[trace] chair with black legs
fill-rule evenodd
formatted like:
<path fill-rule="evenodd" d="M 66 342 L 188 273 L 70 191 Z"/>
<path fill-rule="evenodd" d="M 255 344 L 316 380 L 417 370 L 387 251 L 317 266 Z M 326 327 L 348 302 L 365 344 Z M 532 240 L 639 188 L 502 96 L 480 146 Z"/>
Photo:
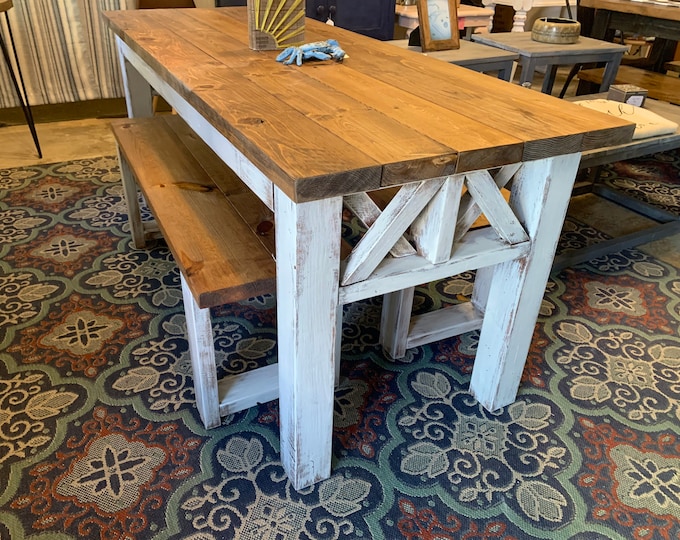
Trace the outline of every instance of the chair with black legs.
<path fill-rule="evenodd" d="M 28 96 L 20 66 L 15 44 L 10 24 L 8 12 L 13 6 L 12 0 L 0 0 L 0 12 L 4 12 L 8 35 L 14 57 L 17 74 L 15 74 L 7 45 L 0 32 L 0 47 L 11 79 L 35 144 L 39 159 L 42 158 L 42 154 L 30 106 L 28 102 Z"/>

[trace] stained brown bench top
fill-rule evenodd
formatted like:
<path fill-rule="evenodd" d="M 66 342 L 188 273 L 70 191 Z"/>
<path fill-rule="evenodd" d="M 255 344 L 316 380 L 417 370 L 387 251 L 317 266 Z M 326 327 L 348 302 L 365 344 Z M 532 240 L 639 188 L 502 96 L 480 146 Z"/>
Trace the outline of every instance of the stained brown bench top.
<path fill-rule="evenodd" d="M 629 66 L 620 66 L 615 79 L 615 84 L 632 84 L 648 90 L 648 96 L 663 101 L 671 103 L 680 104 L 680 78 L 674 77 Z M 594 69 L 581 70 L 578 75 L 579 79 L 597 83 L 601 82 L 603 72 L 603 68 L 592 68 Z"/>
<path fill-rule="evenodd" d="M 190 10 L 115 11 L 105 13 L 112 30 L 145 62 L 154 68 L 166 82 L 293 200 L 302 201 L 331 197 L 455 173 L 556 156 L 624 142 L 632 138 L 633 125 L 521 87 L 383 43 L 352 32 L 307 19 L 305 42 L 335 37 L 350 57 L 342 63 L 327 62 L 288 66 L 275 62 L 277 51 L 251 51 L 248 46 L 246 8 L 196 9 Z"/>
<path fill-rule="evenodd" d="M 275 292 L 275 262 L 273 256 L 274 238 L 260 236 L 256 227 L 267 210 L 234 174 L 191 130 L 177 115 L 166 115 L 158 117 L 117 120 L 112 121 L 112 128 L 121 153 L 125 158 L 199 307 L 204 308 L 243 300 L 254 296 Z"/>

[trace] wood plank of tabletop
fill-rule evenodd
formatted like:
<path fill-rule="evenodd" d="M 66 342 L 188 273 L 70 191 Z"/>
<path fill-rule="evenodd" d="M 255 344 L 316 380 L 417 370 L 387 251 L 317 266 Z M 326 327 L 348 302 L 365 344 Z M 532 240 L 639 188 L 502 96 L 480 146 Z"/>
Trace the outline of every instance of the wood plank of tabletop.
<path fill-rule="evenodd" d="M 409 179 L 490 167 L 502 163 L 511 163 L 521 160 L 523 143 L 517 137 L 500 132 L 496 127 L 488 127 L 454 109 L 447 108 L 424 97 L 416 96 L 400 87 L 380 82 L 370 76 L 352 70 L 350 65 L 322 64 L 302 70 L 287 66 L 272 66 L 271 57 L 263 57 L 256 70 L 253 63 L 249 64 L 247 77 L 269 91 L 277 93 L 289 104 L 319 122 L 351 144 L 359 142 L 364 151 L 385 162 L 382 185 L 400 183 L 404 178 Z M 424 148 L 422 141 L 429 139 L 439 141 L 445 148 L 454 149 L 459 156 L 475 150 L 474 166 L 451 162 L 454 167 L 441 169 L 445 156 L 439 156 L 435 170 L 428 168 L 430 158 L 422 159 Z M 228 65 L 233 65 L 226 52 L 231 50 L 232 42 L 222 45 L 224 36 L 234 24 L 229 17 L 214 17 L 209 20 L 210 30 L 202 28 L 202 34 L 220 41 L 211 51 Z M 282 95 L 277 89 L 294 78 L 298 84 L 300 76 L 308 77 L 306 93 Z M 247 35 L 239 32 L 241 46 L 247 42 Z M 394 139 L 395 130 L 399 130 L 399 140 Z M 376 154 L 375 145 L 379 145 L 380 155 Z M 323 93 L 323 100 L 315 99 Z M 191 32 L 185 35 L 191 40 Z"/>
<path fill-rule="evenodd" d="M 537 92 L 528 93 L 524 88 L 456 66 L 439 62 L 435 59 L 411 54 L 388 43 L 370 40 L 372 54 L 360 54 L 366 46 L 366 38 L 355 33 L 309 20 L 307 20 L 306 41 L 326 39 L 330 33 L 337 34 L 337 39 L 349 55 L 346 65 L 353 72 L 342 75 L 344 81 L 363 74 L 374 81 L 383 82 L 389 87 L 437 89 L 423 97 L 496 130 L 506 131 L 523 139 L 525 143 L 524 160 L 567 153 L 573 145 L 580 145 L 576 151 L 594 148 L 615 140 L 622 142 L 629 141 L 635 126 L 630 125 L 627 130 L 621 131 L 622 121 L 600 115 L 596 122 L 590 111 L 577 111 L 578 107 Z M 245 24 L 245 10 L 224 9 L 224 15 Z M 550 154 L 550 142 L 554 143 L 554 153 Z M 324 73 L 324 78 L 333 77 L 334 73 Z M 373 92 L 373 96 L 383 97 L 383 93 Z M 459 166 L 458 172 L 471 169 Z M 452 78 L 456 82 L 455 86 L 451 84 Z"/>
<path fill-rule="evenodd" d="M 519 159 L 503 154 L 503 150 L 519 148 L 516 133 L 525 138 L 522 158 L 541 157 L 581 150 L 583 133 L 591 129 L 592 121 L 571 130 L 554 129 L 555 122 L 541 122 L 528 110 L 539 95 L 513 86 L 502 87 L 515 103 L 508 107 L 518 118 L 500 128 L 502 118 L 487 111 L 489 84 L 494 85 L 497 80 L 458 68 L 455 80 L 464 79 L 463 84 L 447 85 L 454 91 L 434 97 L 418 95 L 400 82 L 402 58 L 389 70 L 373 74 L 375 65 L 364 59 L 374 55 L 364 51 L 369 43 L 373 53 L 381 44 L 385 49 L 376 56 L 399 49 L 341 30 L 317 24 L 317 30 L 331 31 L 350 44 L 350 60 L 341 65 L 325 63 L 297 68 L 273 63 L 274 51 L 255 53 L 245 48 L 246 32 L 245 9 L 191 10 L 191 18 L 172 10 L 146 17 L 136 12 L 134 19 L 113 13 L 110 17 L 131 47 L 140 53 L 143 46 L 151 53 L 144 58 L 205 116 L 213 115 L 214 124 L 271 178 L 298 200 L 338 194 L 433 176 L 432 167 L 439 166 L 442 174 L 448 174 L 459 150 L 455 145 L 471 145 L 465 151 L 472 168 L 481 168 L 474 155 L 496 162 L 485 166 L 498 165 Z M 316 119 L 321 117 L 318 110 L 309 118 L 310 107 L 299 101 L 285 107 L 277 97 L 261 86 L 262 80 L 280 75 L 282 83 L 298 88 L 300 96 L 313 95 L 322 82 L 325 96 L 329 85 L 336 89 L 332 96 L 347 110 L 345 124 L 327 120 L 325 126 Z M 341 135 L 354 115 L 374 120 L 379 118 L 365 109 L 380 111 L 387 118 L 379 122 L 385 132 L 394 120 L 406 122 L 399 114 L 409 110 L 412 100 L 426 113 L 412 128 L 405 122 L 386 146 L 369 138 L 349 141 Z M 431 59 L 431 66 L 424 70 L 416 61 L 419 79 L 431 79 L 432 84 L 439 86 L 452 80 L 451 71 L 442 71 L 440 67 L 457 68 Z M 448 134 L 436 133 L 429 125 L 444 125 Z M 423 150 L 417 158 L 409 154 L 409 146 Z M 176 34 L 188 28 L 192 42 Z M 335 114 L 337 108 L 323 100 L 329 109 L 327 116 Z M 453 147 L 442 153 L 433 142 Z M 361 90 L 352 80 L 356 77 L 363 78 Z M 461 92 L 460 88 L 470 84 L 473 92 Z M 180 79 L 175 80 L 164 66 L 168 66 Z M 373 160 L 366 152 L 366 146 L 372 146 Z M 461 98 L 468 98 L 461 108 L 456 100 Z M 243 110 L 244 101 L 252 104 L 249 110 Z M 380 95 L 382 89 L 391 91 L 391 95 Z M 327 142 L 322 149 L 317 147 L 320 140 Z M 430 169 L 418 165 L 429 161 Z M 157 25 L 162 18 L 165 30 Z M 455 166 L 462 171 L 460 160 Z M 532 154 L 526 150 L 533 144 Z"/>
<path fill-rule="evenodd" d="M 295 200 L 301 200 L 297 192 L 306 187 L 316 193 L 324 187 L 316 184 L 335 186 L 338 192 L 376 189 L 380 187 L 382 165 L 355 146 L 348 144 L 290 107 L 283 106 L 279 100 L 245 78 L 244 72 L 252 61 L 252 51 L 239 45 L 240 52 L 230 56 L 237 63 L 245 58 L 245 64 L 236 69 L 226 66 L 179 37 L 174 29 L 160 27 L 157 23 L 163 10 L 136 11 L 133 21 L 121 11 L 108 14 L 126 43 L 138 54 L 176 91 L 203 115 L 265 174 Z M 229 36 L 222 36 L 220 42 L 229 41 Z M 275 115 L 267 114 L 267 110 L 276 111 Z M 180 27 L 188 23 L 185 16 Z M 312 187 L 303 186 L 307 180 Z"/>
<path fill-rule="evenodd" d="M 241 34 L 247 39 L 244 25 L 241 32 L 221 28 L 211 33 L 209 25 L 194 23 L 186 15 L 178 22 L 175 11 L 155 10 L 153 17 L 138 13 L 131 24 L 129 18 L 112 14 L 112 20 L 120 19 L 118 26 L 128 44 L 144 58 L 178 91 L 206 116 L 275 182 L 297 200 L 379 188 L 383 163 L 395 164 L 407 171 L 400 176 L 401 182 L 434 177 L 455 172 L 455 151 L 441 145 L 428 155 L 422 150 L 434 141 L 404 124 L 395 124 L 397 140 L 390 140 L 386 146 L 374 135 L 357 139 L 351 136 L 341 142 L 326 130 L 322 133 L 309 133 L 308 125 L 319 128 L 314 116 L 281 106 L 272 93 L 256 85 L 280 73 L 286 80 L 284 88 L 296 85 L 300 88 L 299 95 L 309 100 L 309 83 L 319 84 L 305 75 L 305 71 L 282 65 L 273 61 L 274 51 L 255 53 L 242 43 L 235 45 L 229 33 Z M 459 129 L 459 141 L 468 132 L 474 133 L 477 124 L 458 114 L 426 102 L 429 107 L 442 110 L 429 116 L 443 118 Z M 502 162 L 517 161 L 521 156 L 521 142 L 490 128 L 486 148 L 500 146 L 504 136 L 515 151 Z M 359 100 L 349 104 L 345 96 L 346 125 L 337 127 L 340 137 L 352 123 L 352 113 L 368 109 Z M 377 144 L 392 155 L 382 157 L 383 161 L 365 161 L 367 148 Z M 325 115 L 332 118 L 338 109 L 324 97 Z M 209 52 L 203 52 L 181 36 L 186 33 L 200 46 Z M 367 168 L 366 175 L 356 175 L 357 163 Z M 401 91 L 403 105 L 408 105 L 408 93 Z M 267 108 L 277 111 L 275 115 L 267 115 Z M 170 71 L 181 80 L 181 85 L 170 75 Z M 289 140 L 287 147 L 279 144 L 281 140 Z M 377 164 L 377 169 L 368 169 L 371 163 Z M 288 137 L 286 130 L 292 130 L 294 136 Z M 258 143 L 249 146 L 247 138 Z M 266 122 L 254 122 L 258 118 L 265 118 Z M 285 92 L 275 92 L 280 96 L 286 97 Z M 209 20 L 216 19 L 214 10 Z M 467 122 L 467 129 L 459 128 Z"/>
<path fill-rule="evenodd" d="M 416 62 L 409 52 L 378 41 L 372 55 L 359 57 L 354 64 L 360 64 L 364 72 L 375 69 L 375 78 L 387 82 L 400 78 L 405 85 L 416 85 L 425 80 L 428 86 L 435 90 L 430 94 L 433 98 L 445 102 L 482 123 L 523 138 L 525 143 L 524 160 L 528 160 L 590 149 L 612 140 L 629 141 L 635 126 L 621 132 L 622 121 L 612 122 L 603 116 L 575 110 L 574 106 L 554 97 L 524 88 L 517 85 L 455 66 L 449 65 L 432 58 Z M 398 73 L 386 73 L 378 69 L 385 60 L 395 60 L 402 66 Z M 453 75 L 456 79 L 456 86 L 445 84 Z M 349 32 L 347 39 L 351 47 L 353 34 Z M 450 68 L 458 68 L 454 74 Z"/>
<path fill-rule="evenodd" d="M 607 10 L 644 16 L 662 19 L 680 21 L 680 8 L 672 5 L 664 5 L 642 2 L 638 0 L 633 1 L 629 0 L 580 0 L 580 6 L 584 7 Z"/>
<path fill-rule="evenodd" d="M 457 139 L 442 141 L 408 128 L 401 119 L 383 113 L 346 94 L 342 86 L 330 87 L 326 82 L 306 77 L 305 73 L 272 62 L 270 57 L 261 55 L 246 66 L 242 65 L 239 59 L 232 60 L 232 53 L 246 42 L 224 38 L 228 33 L 229 18 L 220 17 L 211 19 L 210 27 L 200 25 L 201 39 L 194 44 L 195 26 L 189 23 L 173 32 L 198 47 L 206 40 L 213 43 L 208 52 L 221 60 L 229 69 L 227 73 L 230 78 L 236 69 L 251 82 L 310 119 L 352 146 L 359 144 L 363 152 L 382 164 L 391 164 L 397 159 L 408 162 L 410 172 L 418 171 L 416 175 L 422 177 L 431 177 L 455 172 L 457 151 L 452 151 L 452 145 Z M 280 90 L 302 82 L 305 90 L 298 92 L 284 92 Z M 509 143 L 519 148 L 521 142 L 514 138 Z M 438 156 L 436 167 L 432 167 L 431 156 Z M 446 159 L 450 162 L 451 168 L 441 169 Z M 216 98 L 223 99 L 223 91 Z M 460 121 L 456 114 L 452 121 Z M 323 95 L 323 100 L 316 97 Z"/>
<path fill-rule="evenodd" d="M 438 87 L 454 78 L 462 82 L 463 92 L 447 97 L 443 96 L 438 102 L 461 114 L 466 114 L 477 123 L 484 121 L 496 131 L 510 125 L 513 136 L 530 132 L 532 137 L 538 135 L 543 138 L 538 142 L 526 137 L 523 159 L 546 157 L 551 149 L 556 154 L 567 153 L 573 144 L 580 143 L 579 149 L 574 151 L 587 150 L 609 144 L 614 140 L 624 142 L 630 139 L 634 128 L 631 124 L 626 131 L 620 132 L 621 121 L 599 118 L 606 125 L 593 129 L 593 115 L 569 106 L 565 109 L 562 103 L 549 96 L 527 94 L 523 89 L 500 80 L 492 81 L 456 66 L 438 66 L 431 60 L 424 74 L 421 68 L 408 82 L 413 84 L 440 69 L 442 74 L 432 84 Z M 411 76 L 413 71 L 407 51 L 396 52 L 389 44 L 374 41 L 372 45 L 392 60 L 396 59 L 399 65 L 389 81 L 375 79 L 378 74 L 384 74 L 384 63 L 376 54 L 368 55 L 373 62 L 368 69 L 348 75 L 340 70 L 323 72 L 324 83 L 331 80 L 345 91 L 388 114 L 398 108 L 387 98 L 399 83 Z M 471 146 L 472 153 L 466 153 L 465 144 L 473 145 L 477 143 L 469 129 L 461 141 L 459 133 L 451 133 L 457 140 L 459 155 L 457 172 L 485 168 L 488 160 L 500 151 L 474 152 L 479 148 Z M 432 127 L 451 131 L 451 123 L 428 119 L 414 102 L 414 96 L 409 96 L 408 106 L 399 108 L 402 118 L 417 129 L 437 137 L 442 134 L 431 134 Z M 327 37 L 327 24 L 309 24 L 307 40 L 317 40 Z M 549 105 L 552 109 L 539 116 L 530 114 L 526 107 L 527 95 L 534 102 L 542 102 L 542 106 Z M 341 44 L 359 37 L 359 49 L 363 38 L 354 33 L 338 30 L 343 33 Z M 228 15 L 242 21 L 243 14 L 238 11 L 227 10 Z M 575 137 L 569 137 L 574 131 L 562 131 L 579 122 Z M 357 56 L 351 53 L 347 65 L 356 64 Z M 478 126 L 473 134 L 484 140 L 484 134 Z M 592 129 L 582 138 L 580 133 L 588 128 Z M 309 69 L 310 76 L 320 72 Z M 365 88 L 373 88 L 375 92 L 367 93 Z M 448 93 L 458 92 L 449 86 Z M 308 35 L 313 32 L 320 29 L 322 33 Z M 497 92 L 493 97 L 490 88 Z M 491 135 L 500 143 L 497 135 Z M 418 61 L 416 65 L 420 68 L 422 64 Z M 521 98 L 523 104 L 516 103 Z"/>

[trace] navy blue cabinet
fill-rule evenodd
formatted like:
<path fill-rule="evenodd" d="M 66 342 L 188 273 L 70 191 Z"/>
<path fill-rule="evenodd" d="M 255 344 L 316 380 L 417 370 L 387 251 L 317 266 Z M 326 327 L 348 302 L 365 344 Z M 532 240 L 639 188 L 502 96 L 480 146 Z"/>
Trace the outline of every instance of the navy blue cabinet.
<path fill-rule="evenodd" d="M 306 16 L 326 22 L 330 16 L 336 26 L 381 40 L 388 40 L 393 38 L 395 19 L 395 0 L 306 0 Z"/>
<path fill-rule="evenodd" d="M 306 16 L 325 22 L 330 17 L 337 26 L 346 29 L 381 40 L 389 40 L 393 38 L 395 19 L 395 0 L 306 0 Z M 216 7 L 246 5 L 246 0 L 216 0 Z"/>

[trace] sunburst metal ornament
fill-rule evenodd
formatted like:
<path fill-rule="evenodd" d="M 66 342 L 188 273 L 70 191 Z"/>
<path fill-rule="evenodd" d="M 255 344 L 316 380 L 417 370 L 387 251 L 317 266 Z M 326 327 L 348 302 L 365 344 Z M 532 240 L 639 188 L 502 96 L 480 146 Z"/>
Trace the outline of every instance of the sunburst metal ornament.
<path fill-rule="evenodd" d="M 248 0 L 249 45 L 252 50 L 275 50 L 304 43 L 305 14 L 305 3 L 301 0 Z"/>

